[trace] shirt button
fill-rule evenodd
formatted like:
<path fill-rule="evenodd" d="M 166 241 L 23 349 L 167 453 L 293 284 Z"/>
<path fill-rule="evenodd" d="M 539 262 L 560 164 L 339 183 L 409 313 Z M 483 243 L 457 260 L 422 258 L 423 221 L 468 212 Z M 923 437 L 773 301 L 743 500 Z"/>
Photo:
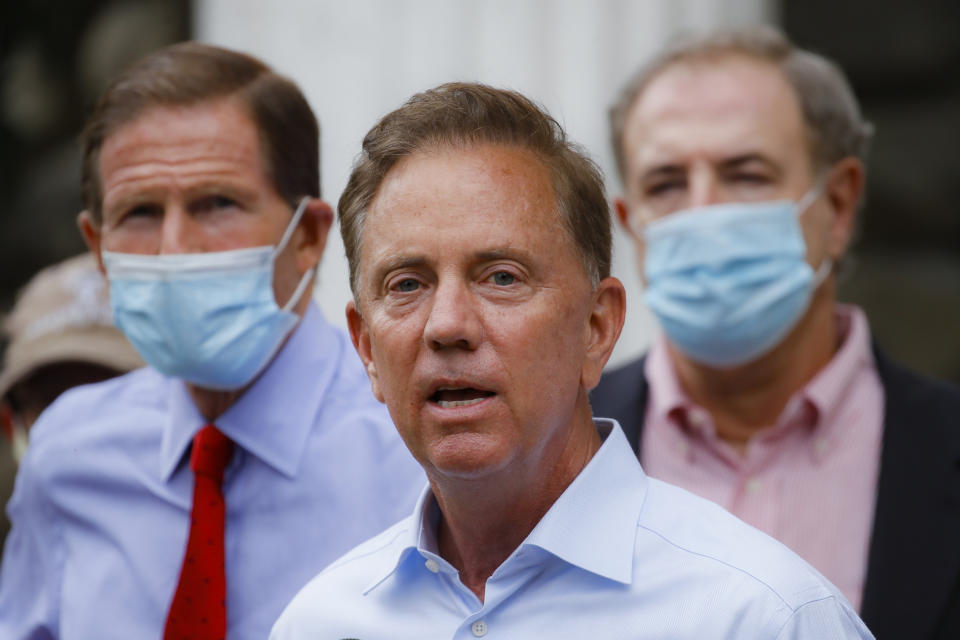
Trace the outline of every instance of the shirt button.
<path fill-rule="evenodd" d="M 425 565 L 428 570 L 434 573 L 438 573 L 440 568 L 438 563 L 432 558 L 425 561 Z"/>
<path fill-rule="evenodd" d="M 754 496 L 758 494 L 762 487 L 762 482 L 759 478 L 751 477 L 747 482 L 747 490 L 749 494 Z"/>
<path fill-rule="evenodd" d="M 475 637 L 480 637 L 484 636 L 487 632 L 487 624 L 483 621 L 475 621 L 472 626 L 472 632 Z"/>

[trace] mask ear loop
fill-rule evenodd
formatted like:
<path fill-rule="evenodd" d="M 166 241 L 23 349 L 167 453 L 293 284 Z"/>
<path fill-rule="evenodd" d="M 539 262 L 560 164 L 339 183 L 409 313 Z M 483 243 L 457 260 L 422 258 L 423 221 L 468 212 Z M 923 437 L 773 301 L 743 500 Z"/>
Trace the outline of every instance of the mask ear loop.
<path fill-rule="evenodd" d="M 797 218 L 802 217 L 817 198 L 822 195 L 826 180 L 826 174 L 820 173 L 812 186 L 801 198 L 797 203 Z"/>
<path fill-rule="evenodd" d="M 301 200 L 297 208 L 281 239 L 274 249 L 273 260 L 284 250 L 304 213 L 310 197 L 305 195 Z"/>
<path fill-rule="evenodd" d="M 797 218 L 803 216 L 816 199 L 822 194 L 826 181 L 826 177 L 825 173 L 821 173 L 811 188 L 797 203 Z M 831 256 L 828 254 L 823 257 L 820 264 L 815 271 L 811 286 L 811 290 L 815 290 L 819 288 L 831 273 L 834 266 L 834 262 Z"/>
<path fill-rule="evenodd" d="M 273 255 L 273 261 L 284 250 L 299 222 L 302 217 L 309 202 L 311 196 L 304 196 L 301 200 L 297 208 L 280 241 L 275 248 Z M 301 278 L 295 290 L 287 302 L 282 308 L 282 311 L 288 312 L 298 303 L 302 296 L 312 275 L 312 269 L 308 269 Z"/>

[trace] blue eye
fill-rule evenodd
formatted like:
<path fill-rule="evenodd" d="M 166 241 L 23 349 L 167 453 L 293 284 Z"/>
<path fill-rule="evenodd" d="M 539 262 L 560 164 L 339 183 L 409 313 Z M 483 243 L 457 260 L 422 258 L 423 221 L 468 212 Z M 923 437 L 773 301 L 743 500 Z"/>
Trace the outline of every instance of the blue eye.
<path fill-rule="evenodd" d="M 397 284 L 395 288 L 399 291 L 405 293 L 414 291 L 419 288 L 419 282 L 412 278 L 407 278 L 402 280 Z"/>
<path fill-rule="evenodd" d="M 502 271 L 498 271 L 491 276 L 494 283 L 499 286 L 508 286 L 516 282 L 516 277 L 512 274 L 508 272 Z"/>

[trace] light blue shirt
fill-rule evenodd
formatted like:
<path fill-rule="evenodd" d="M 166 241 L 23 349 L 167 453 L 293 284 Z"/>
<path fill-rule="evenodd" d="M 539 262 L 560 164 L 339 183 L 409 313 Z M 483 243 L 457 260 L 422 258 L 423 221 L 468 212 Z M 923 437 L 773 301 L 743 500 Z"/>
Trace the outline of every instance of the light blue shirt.
<path fill-rule="evenodd" d="M 730 515 L 718 506 L 681 489 L 646 477 L 618 424 L 600 419 L 595 422 L 606 442 L 518 548 L 487 580 L 484 603 L 459 581 L 457 570 L 438 555 L 435 533 L 440 514 L 430 490 L 425 491 L 413 515 L 350 552 L 309 583 L 289 605 L 273 629 L 271 640 L 313 639 L 405 640 L 440 639 L 536 639 L 751 640 L 784 639 L 835 640 L 873 637 L 840 593 L 811 567 L 778 542 Z"/>
<path fill-rule="evenodd" d="M 8 510 L 14 526 L 6 544 L 0 579 L 0 639 L 49 638 L 139 640 L 160 638 L 183 560 L 191 510 L 193 479 L 187 455 L 194 434 L 205 424 L 183 383 L 148 368 L 96 385 L 76 389 L 62 396 L 36 423 Z M 332 560 L 409 512 L 426 482 L 422 471 L 403 445 L 384 407 L 373 398 L 365 371 L 346 335 L 326 323 L 314 305 L 277 356 L 253 386 L 215 422 L 237 445 L 223 482 L 227 508 L 225 540 L 229 640 L 262 639 L 295 592 Z"/>

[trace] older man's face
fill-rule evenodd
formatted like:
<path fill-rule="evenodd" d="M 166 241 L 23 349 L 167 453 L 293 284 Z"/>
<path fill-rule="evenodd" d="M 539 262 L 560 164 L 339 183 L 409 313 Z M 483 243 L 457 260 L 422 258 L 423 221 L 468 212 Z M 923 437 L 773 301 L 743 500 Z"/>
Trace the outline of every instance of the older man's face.
<path fill-rule="evenodd" d="M 645 223 L 682 209 L 726 202 L 749 202 L 784 199 L 798 200 L 815 184 L 809 143 L 797 96 L 780 70 L 768 63 L 735 54 L 710 62 L 678 63 L 655 76 L 629 112 L 624 137 L 626 168 L 624 199 L 617 204 L 621 218 L 637 231 Z M 824 197 L 819 199 L 801 219 L 811 264 L 819 265 L 825 253 L 831 214 Z M 637 234 L 641 266 L 643 250 L 642 235 Z"/>
<path fill-rule="evenodd" d="M 352 335 L 369 372 L 376 396 L 386 403 L 403 439 L 430 476 L 475 477 L 520 465 L 534 469 L 547 451 L 570 434 L 574 405 L 593 384 L 600 368 L 586 366 L 593 289 L 571 240 L 561 225 L 549 173 L 531 152 L 507 146 L 481 145 L 472 147 L 421 151 L 399 162 L 387 175 L 368 211 L 361 246 L 357 309 L 347 308 Z"/>
<path fill-rule="evenodd" d="M 107 137 L 100 151 L 99 170 L 102 194 L 102 220 L 97 225 L 86 211 L 80 218 L 81 226 L 92 250 L 155 255 L 221 251 L 277 244 L 292 216 L 291 206 L 278 195 L 265 167 L 257 128 L 238 102 L 230 99 L 218 99 L 189 106 L 153 107 Z M 319 260 L 327 227 L 310 222 L 318 218 L 310 209 L 289 245 L 276 260 L 274 286 L 277 299 L 282 303 L 289 298 L 302 274 Z M 311 208 L 326 207 L 319 200 Z"/>

